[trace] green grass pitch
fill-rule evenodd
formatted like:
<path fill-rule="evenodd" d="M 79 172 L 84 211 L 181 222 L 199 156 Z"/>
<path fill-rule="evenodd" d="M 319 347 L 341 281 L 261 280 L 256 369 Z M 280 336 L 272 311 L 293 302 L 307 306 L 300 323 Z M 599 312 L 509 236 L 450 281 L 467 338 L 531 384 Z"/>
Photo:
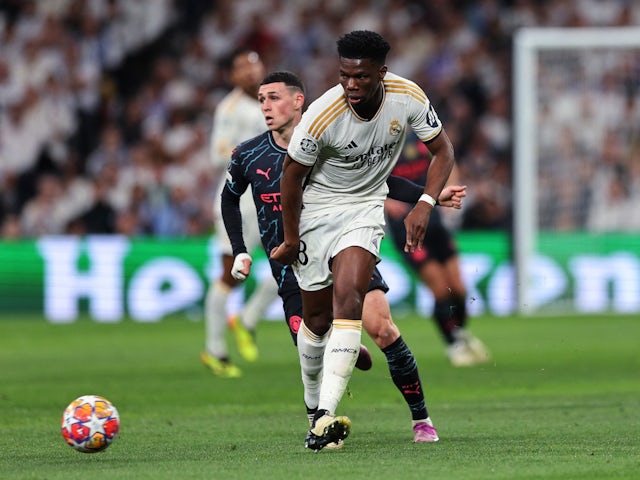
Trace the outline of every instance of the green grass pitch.
<path fill-rule="evenodd" d="M 430 412 L 442 440 L 436 444 L 413 444 L 409 412 L 390 379 L 384 358 L 367 337 L 364 341 L 374 355 L 374 367 L 368 372 L 356 371 L 338 412 L 351 417 L 354 427 L 342 450 L 313 453 L 302 446 L 307 427 L 296 353 L 283 323 L 262 322 L 258 334 L 260 357 L 256 364 L 237 361 L 244 374 L 240 379 L 216 379 L 199 362 L 204 323 L 175 317 L 156 324 L 122 323 L 107 325 L 84 320 L 68 325 L 52 325 L 39 318 L 0 317 L 0 479 L 72 479 L 95 478 L 124 479 L 390 479 L 640 479 L 640 318 L 620 316 L 585 316 L 534 318 L 472 318 L 471 329 L 487 343 L 494 356 L 487 366 L 456 370 L 446 362 L 443 345 L 430 321 L 411 317 L 396 320 L 418 360 Z M 106 451 L 94 454 L 77 453 L 65 444 L 58 428 L 63 409 L 70 401 L 82 394 L 100 394 L 111 400 L 119 410 L 122 424 L 119 437 Z M 231 355 L 238 357 L 230 337 Z"/>

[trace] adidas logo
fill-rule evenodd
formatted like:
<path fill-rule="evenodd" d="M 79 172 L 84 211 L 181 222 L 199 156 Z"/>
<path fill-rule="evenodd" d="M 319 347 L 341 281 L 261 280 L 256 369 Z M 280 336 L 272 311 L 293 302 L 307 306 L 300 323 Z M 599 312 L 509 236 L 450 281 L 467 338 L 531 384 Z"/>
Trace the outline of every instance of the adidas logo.
<path fill-rule="evenodd" d="M 358 146 L 355 141 L 352 140 L 352 141 L 344 148 L 349 149 L 357 148 Z"/>

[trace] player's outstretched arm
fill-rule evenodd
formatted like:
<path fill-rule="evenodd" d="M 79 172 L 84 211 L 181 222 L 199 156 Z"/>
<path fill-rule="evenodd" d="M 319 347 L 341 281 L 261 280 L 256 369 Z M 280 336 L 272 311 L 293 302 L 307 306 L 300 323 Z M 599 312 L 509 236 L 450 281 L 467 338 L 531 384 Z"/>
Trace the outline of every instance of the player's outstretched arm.
<path fill-rule="evenodd" d="M 389 189 L 388 196 L 389 198 L 407 203 L 416 204 L 424 192 L 424 186 L 416 183 L 406 178 L 394 175 L 391 175 L 387 180 L 387 185 Z M 449 185 L 442 190 L 437 200 L 437 205 L 459 209 L 462 207 L 463 199 L 466 195 L 466 186 L 456 185 Z"/>

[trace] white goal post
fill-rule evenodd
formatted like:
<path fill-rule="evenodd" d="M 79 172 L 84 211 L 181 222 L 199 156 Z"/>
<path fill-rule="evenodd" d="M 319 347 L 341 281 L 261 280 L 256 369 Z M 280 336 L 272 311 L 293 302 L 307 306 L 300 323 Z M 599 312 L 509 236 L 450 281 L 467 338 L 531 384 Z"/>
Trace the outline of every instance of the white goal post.
<path fill-rule="evenodd" d="M 562 125 L 541 121 L 545 113 L 540 109 L 550 107 L 560 111 L 571 102 L 566 97 L 564 105 L 559 105 L 560 100 L 553 96 L 558 92 L 575 88 L 570 82 L 585 82 L 580 88 L 585 92 L 597 82 L 602 89 L 602 81 L 588 78 L 591 73 L 595 76 L 613 62 L 619 61 L 623 67 L 630 62 L 636 69 L 640 63 L 640 27 L 621 27 L 617 28 L 523 28 L 516 33 L 514 41 L 513 62 L 514 174 L 513 188 L 514 214 L 513 246 L 515 274 L 515 311 L 526 316 L 536 312 L 540 303 L 536 297 L 536 281 L 541 281 L 534 271 L 534 260 L 538 252 L 538 238 L 541 230 L 560 232 L 573 231 L 589 232 L 589 226 L 573 221 L 541 222 L 541 202 L 545 196 L 553 194 L 548 187 L 553 181 L 548 178 L 562 173 L 563 157 L 546 160 L 555 168 L 542 181 L 540 176 L 541 160 L 545 129 L 563 128 Z M 567 81 L 567 85 L 560 85 L 553 73 L 561 70 Z M 572 188 L 578 188 L 583 180 L 576 170 Z M 635 92 L 636 115 L 640 104 L 640 92 Z M 578 116 L 573 120 L 578 124 L 586 120 L 579 116 L 581 110 L 576 106 Z M 546 212 L 562 205 L 547 205 Z M 624 55 L 631 55 L 632 62 L 625 61 Z M 589 125 L 584 125 L 583 134 L 589 132 Z M 567 175 L 571 176 L 571 168 L 565 166 Z M 639 291 L 635 290 L 627 295 L 638 295 Z M 564 119 L 570 124 L 571 120 L 568 116 Z M 563 136 L 562 132 L 555 132 L 557 136 Z M 630 248 L 637 249 L 639 243 Z M 640 70 L 634 73 L 640 77 Z"/>

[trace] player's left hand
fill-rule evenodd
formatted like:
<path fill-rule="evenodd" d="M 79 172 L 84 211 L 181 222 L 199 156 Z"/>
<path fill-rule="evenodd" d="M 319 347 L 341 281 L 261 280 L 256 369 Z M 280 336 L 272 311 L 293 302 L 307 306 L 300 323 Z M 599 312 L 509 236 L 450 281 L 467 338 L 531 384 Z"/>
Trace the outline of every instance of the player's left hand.
<path fill-rule="evenodd" d="M 466 190 L 467 186 L 455 185 L 449 185 L 443 189 L 438 198 L 438 204 L 442 206 L 449 207 L 457 209 L 461 209 L 463 202 L 463 198 L 466 197 Z"/>
<path fill-rule="evenodd" d="M 285 265 L 290 265 L 294 263 L 298 258 L 299 248 L 300 247 L 299 243 L 295 244 L 289 244 L 283 241 L 279 246 L 272 249 L 270 253 L 270 258 L 275 260 Z"/>
<path fill-rule="evenodd" d="M 405 218 L 404 223 L 406 231 L 406 241 L 404 249 L 405 253 L 412 253 L 417 249 L 422 249 L 423 242 L 428 224 L 432 207 L 425 202 L 419 201 Z"/>
<path fill-rule="evenodd" d="M 237 280 L 242 281 L 246 280 L 250 272 L 252 262 L 252 258 L 249 254 L 245 253 L 241 253 L 235 256 L 231 272 L 232 277 Z"/>

